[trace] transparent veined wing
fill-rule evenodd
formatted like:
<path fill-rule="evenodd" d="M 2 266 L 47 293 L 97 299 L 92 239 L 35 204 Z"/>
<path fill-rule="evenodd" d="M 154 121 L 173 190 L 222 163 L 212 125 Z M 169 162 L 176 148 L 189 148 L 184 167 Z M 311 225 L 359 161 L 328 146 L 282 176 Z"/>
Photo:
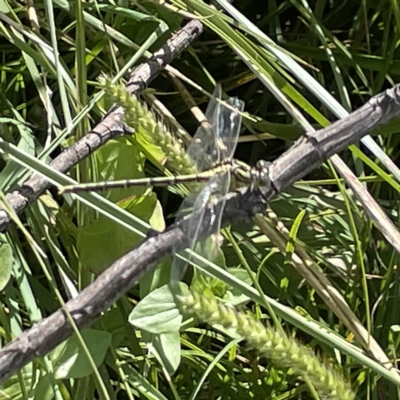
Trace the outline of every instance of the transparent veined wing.
<path fill-rule="evenodd" d="M 218 100 L 221 96 L 221 88 L 218 84 L 215 90 L 214 95 L 207 108 L 206 115 L 207 121 L 199 127 L 188 149 L 188 155 L 199 171 L 211 168 L 215 164 L 231 158 L 235 150 L 239 134 L 241 122 L 241 113 L 244 107 L 244 103 L 236 98 L 231 98 L 224 103 Z M 193 250 L 196 246 L 199 229 L 202 225 L 206 208 L 214 196 L 223 196 L 229 191 L 230 181 L 230 174 L 228 171 L 214 175 L 195 196 L 190 196 L 184 200 L 178 212 L 176 220 L 182 219 L 188 210 L 196 211 L 196 219 L 192 218 L 190 224 L 187 228 L 189 248 Z M 207 221 L 211 225 L 211 230 L 214 234 L 212 239 L 208 239 L 208 245 L 201 248 L 206 252 L 200 255 L 210 260 L 214 259 L 219 246 L 216 233 L 220 231 L 220 225 L 224 204 L 219 202 L 218 208 L 215 208 L 211 220 Z M 180 279 L 184 271 L 185 263 L 175 255 L 172 270 L 172 275 L 174 280 Z"/>
<path fill-rule="evenodd" d="M 197 130 L 187 151 L 188 156 L 197 168 L 199 172 L 211 168 L 214 164 L 233 157 L 237 142 L 241 123 L 241 113 L 244 107 L 244 102 L 236 98 L 230 98 L 224 102 L 221 98 L 222 91 L 220 85 L 217 85 L 214 92 L 213 96 L 210 100 L 205 114 L 206 120 Z"/>

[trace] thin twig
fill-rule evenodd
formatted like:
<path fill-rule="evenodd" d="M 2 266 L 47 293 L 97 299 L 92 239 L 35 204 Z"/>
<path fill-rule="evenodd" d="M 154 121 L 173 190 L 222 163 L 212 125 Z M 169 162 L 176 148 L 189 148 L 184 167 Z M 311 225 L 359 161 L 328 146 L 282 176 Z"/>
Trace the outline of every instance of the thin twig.
<path fill-rule="evenodd" d="M 134 69 L 127 85 L 127 90 L 133 95 L 138 95 L 157 75 L 161 71 L 201 33 L 203 29 L 203 25 L 197 20 L 192 20 L 168 40 L 151 58 Z M 124 110 L 120 107 L 114 107 L 94 129 L 64 151 L 50 163 L 50 166 L 60 172 L 66 172 L 76 165 L 83 159 L 92 153 L 101 146 L 111 139 L 116 138 L 122 135 L 126 132 L 124 124 Z M 47 180 L 40 175 L 35 173 L 27 180 L 19 190 L 14 192 L 6 198 L 14 210 L 19 215 L 28 205 L 36 200 L 50 185 Z M 4 231 L 11 221 L 9 216 L 4 210 L 0 209 L 0 232 Z"/>

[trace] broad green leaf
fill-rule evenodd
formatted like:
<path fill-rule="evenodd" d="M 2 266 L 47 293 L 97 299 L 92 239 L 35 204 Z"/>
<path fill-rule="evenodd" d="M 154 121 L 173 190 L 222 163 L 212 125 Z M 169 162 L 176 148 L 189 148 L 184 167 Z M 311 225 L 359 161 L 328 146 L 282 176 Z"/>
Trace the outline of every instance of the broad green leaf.
<path fill-rule="evenodd" d="M 142 220 L 148 222 L 152 228 L 159 231 L 163 231 L 165 228 L 165 222 L 162 208 L 155 194 L 150 192 L 146 192 L 143 196 L 126 198 L 122 200 L 117 203 L 120 207 L 133 214 Z"/>
<path fill-rule="evenodd" d="M 53 388 L 51 383 L 51 379 L 49 375 L 48 375 L 41 377 L 37 385 L 34 390 L 34 400 L 50 400 L 54 399 L 54 393 Z"/>
<path fill-rule="evenodd" d="M 230 301 L 228 302 L 234 306 L 242 305 L 247 302 L 250 298 L 235 287 L 230 287 L 223 298 L 224 301 Z M 247 271 L 242 268 L 228 268 L 228 272 L 241 281 L 250 286 L 252 286 L 253 282 Z M 252 273 L 255 279 L 257 274 L 253 271 Z"/>
<path fill-rule="evenodd" d="M 104 181 L 109 181 L 127 179 L 137 179 L 145 177 L 143 171 L 145 158 L 137 148 L 133 144 L 130 139 L 125 137 L 117 140 L 110 141 L 95 153 L 99 171 L 100 179 Z M 105 193 L 108 199 L 115 202 L 133 195 L 138 195 L 142 194 L 146 191 L 146 187 L 142 186 L 113 189 Z"/>
<path fill-rule="evenodd" d="M 84 269 L 92 272 L 96 274 L 100 273 L 112 264 L 116 260 L 140 242 L 141 237 L 114 222 L 104 217 L 100 216 L 101 217 L 91 224 L 80 229 L 78 234 L 77 247 L 80 261 Z"/>
<path fill-rule="evenodd" d="M 155 336 L 153 343 L 159 354 L 162 360 L 163 364 L 167 371 L 169 375 L 173 375 L 178 368 L 181 360 L 181 350 L 180 335 L 178 331 L 174 331 L 176 332 L 163 333 Z"/>
<path fill-rule="evenodd" d="M 182 316 L 175 304 L 174 298 L 169 285 L 166 285 L 153 291 L 142 300 L 138 304 L 129 316 L 129 321 L 132 325 L 145 330 L 151 333 L 158 334 L 165 333 L 178 332 L 180 328 L 182 320 Z M 183 288 L 187 286 L 180 282 L 180 287 Z"/>
<path fill-rule="evenodd" d="M 80 260 L 84 268 L 89 270 L 97 274 L 101 272 L 117 259 L 130 250 L 142 240 L 142 237 L 130 231 L 105 217 L 101 216 L 90 225 L 80 228 L 78 236 L 77 245 Z M 149 196 L 141 196 L 138 198 L 125 199 L 117 204 L 121 205 L 128 211 L 145 221 L 150 222 L 154 229 L 160 230 L 164 229 L 164 221 L 161 208 L 154 193 Z"/>
<path fill-rule="evenodd" d="M 73 335 L 54 350 L 51 357 L 54 361 L 55 375 L 57 379 L 74 378 L 82 378 L 90 375 L 93 371 L 88 359 L 81 345 L 77 336 Z M 107 332 L 89 329 L 81 331 L 81 334 L 96 367 L 100 366 L 104 359 L 107 351 L 111 343 L 111 335 Z"/>
<path fill-rule="evenodd" d="M 1 245 L 0 243 L 0 290 L 3 290 L 4 288 L 7 284 L 10 278 L 11 274 L 13 259 L 11 247 L 6 243 L 2 243 Z"/>
<path fill-rule="evenodd" d="M 154 270 L 144 276 L 140 281 L 140 298 L 143 298 L 148 295 L 152 291 L 169 283 L 171 274 L 171 257 L 166 257 L 160 262 Z"/>

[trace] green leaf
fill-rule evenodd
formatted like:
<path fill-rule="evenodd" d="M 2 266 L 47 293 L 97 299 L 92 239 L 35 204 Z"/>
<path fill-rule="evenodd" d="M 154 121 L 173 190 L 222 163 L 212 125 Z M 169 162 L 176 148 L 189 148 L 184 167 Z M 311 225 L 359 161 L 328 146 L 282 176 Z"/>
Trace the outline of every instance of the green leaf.
<path fill-rule="evenodd" d="M 54 361 L 55 369 L 55 375 L 57 379 L 74 378 L 82 378 L 90 375 L 93 371 L 88 359 L 81 345 L 77 336 L 73 334 L 73 336 L 56 348 L 52 353 L 51 357 Z M 89 329 L 87 329 L 80 332 L 83 338 L 96 367 L 100 366 L 104 359 L 107 351 L 111 343 L 111 335 L 107 332 Z"/>
<path fill-rule="evenodd" d="M 4 243 L 0 244 L 0 290 L 3 290 L 4 288 L 7 284 L 10 278 L 12 269 L 13 257 L 11 248 L 8 244 Z"/>
<path fill-rule="evenodd" d="M 182 320 L 182 316 L 175 303 L 173 294 L 171 292 L 169 285 L 166 285 L 153 291 L 141 301 L 138 304 L 129 316 L 129 321 L 132 325 L 145 330 L 151 333 L 158 334 L 165 333 L 178 332 L 180 328 Z M 180 283 L 180 288 L 187 287 L 184 283 Z"/>
<path fill-rule="evenodd" d="M 92 272 L 96 274 L 100 273 L 108 267 L 116 260 L 134 246 L 139 243 L 141 237 L 112 221 L 102 216 L 91 224 L 80 229 L 77 241 L 77 247 L 80 260 L 84 269 Z"/>
<path fill-rule="evenodd" d="M 97 163 L 100 174 L 100 179 L 106 181 L 110 181 L 126 179 L 137 179 L 145 177 L 143 170 L 145 159 L 141 153 L 126 136 L 117 140 L 112 140 L 96 152 Z M 142 195 L 147 188 L 143 186 L 137 186 L 135 187 L 114 189 L 107 192 L 106 195 L 109 200 L 115 202 L 132 195 Z"/>
<path fill-rule="evenodd" d="M 173 375 L 178 368 L 181 360 L 181 348 L 180 335 L 178 331 L 174 331 L 176 332 L 163 333 L 155 336 L 153 343 L 158 352 L 162 360 L 163 365 L 166 369 L 169 375 Z"/>
<path fill-rule="evenodd" d="M 50 400 L 54 399 L 54 394 L 53 387 L 51 383 L 51 379 L 49 375 L 47 375 L 40 378 L 36 387 L 35 388 L 34 400 Z"/>
<path fill-rule="evenodd" d="M 117 259 L 130 250 L 142 240 L 142 237 L 112 221 L 105 217 L 101 216 L 91 224 L 80 228 L 78 235 L 77 244 L 79 258 L 84 268 L 97 274 L 100 273 Z M 145 221 L 150 222 L 154 229 L 161 230 L 165 227 L 161 207 L 153 193 L 149 196 L 143 196 L 136 198 L 125 199 L 118 203 L 128 211 Z"/>
<path fill-rule="evenodd" d="M 250 298 L 235 287 L 230 287 L 229 289 L 223 298 L 223 300 L 228 301 L 234 306 L 242 305 L 247 302 Z M 252 286 L 253 282 L 247 271 L 242 268 L 228 268 L 228 272 L 241 281 L 250 286 Z M 252 271 L 255 280 L 257 275 L 254 271 Z"/>

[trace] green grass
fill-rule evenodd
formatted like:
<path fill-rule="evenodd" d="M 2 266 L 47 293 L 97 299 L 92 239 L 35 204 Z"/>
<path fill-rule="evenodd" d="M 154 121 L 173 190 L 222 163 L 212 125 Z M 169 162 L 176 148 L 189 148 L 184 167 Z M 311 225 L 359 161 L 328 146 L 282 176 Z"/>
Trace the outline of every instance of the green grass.
<path fill-rule="evenodd" d="M 213 263 L 204 262 L 184 281 L 203 296 L 203 302 L 218 300 L 232 304 L 239 319 L 260 330 L 254 340 L 234 318 L 219 323 L 203 312 L 183 317 L 166 287 L 171 260 L 167 259 L 90 327 L 44 357 L 27 366 L 4 385 L 0 399 L 30 397 L 66 399 L 201 398 L 319 399 L 326 394 L 312 375 L 292 363 L 290 344 L 316 352 L 323 367 L 349 381 L 358 399 L 400 398 L 399 377 L 387 367 L 396 364 L 399 341 L 399 287 L 397 227 L 399 222 L 398 181 L 399 138 L 397 122 L 393 122 L 362 142 L 361 150 L 354 147 L 339 155 L 358 179 L 352 179 L 335 158 L 271 201 L 266 215 L 222 231 L 226 241 Z M 45 2 L 28 8 L 24 3 L 2 3 L 1 34 L 1 133 L 0 186 L 5 194 L 17 189 L 33 168 L 53 182 L 68 184 L 72 179 L 45 168 L 48 161 L 95 126 L 112 104 L 97 82 L 100 75 L 122 76 L 126 66 L 134 66 L 162 45 L 189 14 L 199 16 L 207 29 L 172 65 L 188 79 L 210 94 L 218 81 L 228 96 L 237 96 L 246 103 L 243 127 L 235 157 L 252 165 L 259 159 L 275 160 L 305 130 L 318 129 L 360 106 L 372 96 L 398 82 L 400 13 L 396 2 L 332 2 L 285 1 L 281 2 L 233 2 L 239 13 L 228 15 L 200 2 L 188 0 L 160 5 L 146 1 L 135 4 Z M 1 292 L 0 324 L 3 345 L 51 313 L 94 280 L 95 276 L 143 239 L 149 227 L 161 230 L 170 222 L 179 205 L 181 189 L 128 188 L 105 193 L 108 202 L 93 194 L 82 194 L 82 203 L 70 196 L 60 197 L 56 190 L 47 191 L 26 209 L 0 238 Z M 167 174 L 167 152 L 152 142 L 151 129 L 139 129 L 137 133 L 108 142 L 69 174 L 78 181 L 135 178 Z M 200 122 L 190 113 L 184 90 L 165 71 L 151 85 L 142 98 L 149 102 L 160 101 L 165 108 L 156 108 L 157 117 L 174 133 L 193 134 Z M 277 330 L 286 346 L 280 353 L 278 344 L 269 353 L 258 340 Z M 208 96 L 183 81 L 198 107 L 203 109 Z M 347 188 L 351 181 L 358 198 Z M 341 168 L 344 176 L 339 177 L 335 168 Z M 82 337 L 88 347 L 82 351 Z M 393 164 L 385 163 L 384 153 Z M 365 198 L 366 188 L 372 197 Z"/>

